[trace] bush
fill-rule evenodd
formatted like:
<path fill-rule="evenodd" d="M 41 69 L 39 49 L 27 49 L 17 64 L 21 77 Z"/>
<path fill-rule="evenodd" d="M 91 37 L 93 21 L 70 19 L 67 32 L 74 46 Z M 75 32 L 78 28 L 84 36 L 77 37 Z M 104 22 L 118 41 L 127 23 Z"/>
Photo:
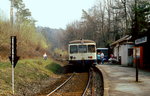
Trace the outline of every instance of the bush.
<path fill-rule="evenodd" d="M 11 27 L 10 21 L 4 20 L 1 18 L 0 19 L 0 35 L 1 33 L 0 38 L 0 57 L 2 57 L 6 59 L 10 53 L 10 36 L 17 36 L 17 43 L 18 55 L 19 55 L 23 58 L 30 57 L 39 56 L 39 54 L 44 52 L 44 51 L 48 50 L 48 45 L 45 39 L 42 34 L 41 34 L 38 32 L 36 32 L 36 28 L 34 24 L 29 22 L 24 22 L 20 24 L 15 24 L 12 26 Z"/>

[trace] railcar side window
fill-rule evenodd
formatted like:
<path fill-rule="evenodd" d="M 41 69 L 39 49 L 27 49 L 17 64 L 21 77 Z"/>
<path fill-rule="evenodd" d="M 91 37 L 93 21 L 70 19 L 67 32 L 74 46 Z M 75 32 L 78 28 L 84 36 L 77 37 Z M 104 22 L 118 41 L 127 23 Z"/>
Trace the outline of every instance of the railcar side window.
<path fill-rule="evenodd" d="M 79 45 L 78 49 L 79 47 L 78 51 L 79 50 L 80 53 L 86 53 L 87 51 L 87 46 L 85 45 Z"/>
<path fill-rule="evenodd" d="M 77 45 L 71 45 L 70 48 L 70 53 L 77 53 L 78 52 L 77 47 Z"/>
<path fill-rule="evenodd" d="M 88 45 L 88 52 L 95 52 L 95 45 Z"/>

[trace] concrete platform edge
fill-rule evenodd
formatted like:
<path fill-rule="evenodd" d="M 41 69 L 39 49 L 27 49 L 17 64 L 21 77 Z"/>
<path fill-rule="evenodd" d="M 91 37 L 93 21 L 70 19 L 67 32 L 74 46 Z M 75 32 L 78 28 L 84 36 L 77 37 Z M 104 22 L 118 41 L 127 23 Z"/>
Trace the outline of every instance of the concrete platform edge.
<path fill-rule="evenodd" d="M 105 71 L 98 65 L 99 66 L 95 66 L 102 72 L 103 77 L 104 87 L 104 96 L 109 96 L 109 87 L 110 89 L 109 83 L 110 83 L 108 79 L 108 76 L 107 76 Z"/>

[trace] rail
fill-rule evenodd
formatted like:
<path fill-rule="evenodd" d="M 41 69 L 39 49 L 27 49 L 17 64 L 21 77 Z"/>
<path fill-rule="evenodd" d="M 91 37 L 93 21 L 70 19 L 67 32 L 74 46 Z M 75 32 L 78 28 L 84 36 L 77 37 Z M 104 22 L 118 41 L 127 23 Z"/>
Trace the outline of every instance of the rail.
<path fill-rule="evenodd" d="M 101 71 L 102 70 L 100 70 L 96 67 L 93 66 L 90 70 L 89 73 L 89 79 L 86 87 L 82 95 L 83 96 L 94 96 L 98 94 L 100 94 L 97 96 L 104 96 L 104 83 L 103 85 L 104 81 L 103 83 L 103 77 Z"/>
<path fill-rule="evenodd" d="M 82 95 L 83 96 L 85 96 L 88 89 L 91 81 L 92 75 L 91 68 L 89 71 L 89 76 L 87 85 Z"/>
<path fill-rule="evenodd" d="M 52 94 L 64 85 L 74 76 L 75 72 L 74 72 L 68 79 L 55 89 L 48 94 L 47 96 L 50 96 Z"/>

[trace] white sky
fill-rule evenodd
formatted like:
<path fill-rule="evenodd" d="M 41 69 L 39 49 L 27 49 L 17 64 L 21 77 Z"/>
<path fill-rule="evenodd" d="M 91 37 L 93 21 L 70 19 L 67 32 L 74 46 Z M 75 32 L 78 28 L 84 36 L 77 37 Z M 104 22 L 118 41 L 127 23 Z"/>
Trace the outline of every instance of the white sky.
<path fill-rule="evenodd" d="M 80 20 L 80 19 L 82 15 L 82 9 L 86 10 L 86 11 L 90 8 L 95 4 L 96 0 L 23 0 L 26 6 L 26 8 L 30 8 L 29 9 L 32 13 L 32 17 L 39 22 L 36 23 L 37 26 L 40 26 L 54 28 L 61 28 L 65 29 L 67 24 L 68 24 L 76 20 Z M 9 14 L 10 4 L 9 0 L 0 0 L 0 9 L 1 13 L 9 18 Z"/>

